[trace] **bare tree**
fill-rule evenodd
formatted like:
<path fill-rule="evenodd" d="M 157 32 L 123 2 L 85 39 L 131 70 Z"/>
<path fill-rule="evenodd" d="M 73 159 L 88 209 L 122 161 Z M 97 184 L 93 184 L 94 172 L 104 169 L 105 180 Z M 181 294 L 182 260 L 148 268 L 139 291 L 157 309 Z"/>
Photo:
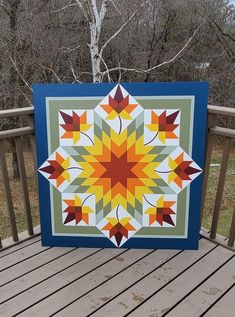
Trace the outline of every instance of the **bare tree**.
<path fill-rule="evenodd" d="M 122 0 L 8 0 L 0 2 L 0 84 L 0 106 L 6 108 L 24 106 L 32 104 L 31 93 L 31 83 L 36 82 L 84 82 L 121 81 L 211 80 L 213 94 L 212 101 L 218 101 L 222 104 L 225 99 L 227 103 L 231 103 L 233 86 L 228 83 L 233 83 L 234 51 L 234 23 L 234 8 L 230 6 L 227 0 L 134 0 L 130 1 Z M 198 65 L 209 63 L 208 69 L 202 71 Z M 226 72 L 220 70 L 224 66 Z M 223 93 L 217 94 L 222 89 Z"/>

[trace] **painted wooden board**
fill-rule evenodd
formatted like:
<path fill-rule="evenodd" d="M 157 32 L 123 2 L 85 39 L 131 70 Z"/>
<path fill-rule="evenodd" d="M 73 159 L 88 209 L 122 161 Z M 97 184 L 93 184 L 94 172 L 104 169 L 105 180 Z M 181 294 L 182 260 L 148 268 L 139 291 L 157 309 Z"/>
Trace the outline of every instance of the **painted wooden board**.
<path fill-rule="evenodd" d="M 218 247 L 192 266 L 186 271 L 169 284 L 159 291 L 136 310 L 129 315 L 133 317 L 146 316 L 153 315 L 153 317 L 157 316 L 158 317 L 164 315 L 173 306 L 180 300 L 185 296 L 195 287 L 205 280 L 208 276 L 218 269 L 221 265 L 234 255 L 233 252 L 222 247 L 218 246 Z"/>
<path fill-rule="evenodd" d="M 22 261 L 24 261 L 29 258 L 47 250 L 48 249 L 50 248 L 46 247 L 42 247 L 41 245 L 41 241 L 34 242 L 36 243 L 31 244 L 25 248 L 19 250 L 16 252 L 8 254 L 10 255 L 5 256 L 0 259 L 0 272 Z"/>
<path fill-rule="evenodd" d="M 11 299 L 0 306 L 0 316 L 1 314 L 5 317 L 11 316 L 18 313 L 34 304 L 39 301 L 46 298 L 53 293 L 63 288 L 73 282 L 80 279 L 84 275 L 102 265 L 107 261 L 111 260 L 112 258 L 126 252 L 124 250 L 118 249 L 104 249 L 90 257 L 87 258 L 83 261 L 78 262 L 78 263 L 68 267 L 61 272 L 55 275 L 52 275 L 51 277 L 20 294 Z"/>
<path fill-rule="evenodd" d="M 119 274 L 115 276 L 103 284 L 76 301 L 61 311 L 55 316 L 70 316 L 83 317 L 94 311 L 96 309 L 108 302 L 118 295 L 124 290 L 137 282 L 146 275 L 149 274 L 162 264 L 169 260 L 176 255 L 180 251 L 161 250 L 157 250 L 145 257 L 136 263 Z"/>
<path fill-rule="evenodd" d="M 41 216 L 42 240 L 44 246 L 64 246 L 124 248 L 198 249 L 199 221 L 200 217 L 206 129 L 208 83 L 198 82 L 167 83 L 69 84 L 34 84 L 35 127 L 37 150 L 39 197 Z"/>
<path fill-rule="evenodd" d="M 216 300 L 226 292 L 235 282 L 235 257 L 234 257 L 214 274 L 193 292 L 188 296 L 174 308 L 171 312 L 167 314 L 167 317 L 180 317 L 184 316 L 191 317 L 197 317 L 204 313 L 208 308 L 214 304 Z M 228 316 L 227 311 L 224 315 Z M 222 312 L 220 316 L 223 316 Z"/>
<path fill-rule="evenodd" d="M 67 253 L 60 257 L 47 264 L 46 264 L 27 274 L 5 285 L 0 288 L 0 303 L 26 290 L 31 288 L 35 285 L 42 282 L 55 275 L 65 270 L 92 255 L 101 249 L 95 249 L 89 248 L 91 249 L 75 249 L 74 251 Z"/>
<path fill-rule="evenodd" d="M 7 269 L 2 272 L 0 272 L 0 287 L 3 285 L 4 284 L 8 283 L 13 280 L 18 278 L 25 274 L 29 273 L 29 272 L 38 268 L 43 265 L 56 259 L 56 258 L 68 253 L 69 252 L 75 248 L 51 248 L 43 252 L 43 257 L 41 253 L 40 253 L 22 262 L 16 264 Z M 1 288 L 0 289 L 0 293 L 1 292 Z M 1 294 L 0 297 L 1 299 Z"/>
<path fill-rule="evenodd" d="M 119 317 L 123 316 L 129 312 L 150 296 L 156 291 L 168 283 L 178 275 L 182 273 L 186 269 L 192 265 L 196 261 L 215 248 L 214 244 L 202 238 L 199 243 L 199 250 L 195 252 L 196 251 L 184 251 L 156 270 L 142 280 L 126 290 L 125 292 L 115 298 L 108 304 L 103 306 L 101 309 L 94 313 L 94 316 L 99 317 L 106 316 Z M 96 310 L 94 306 L 94 311 Z"/>
<path fill-rule="evenodd" d="M 2 302 L 19 294 L 32 288 L 36 285 L 41 283 L 45 281 L 42 285 L 46 284 L 47 279 L 54 277 L 58 275 L 63 277 L 63 272 L 68 271 L 68 279 L 69 277 L 69 272 L 73 270 L 74 266 L 78 265 L 80 262 L 85 260 L 94 255 L 102 249 L 95 249 L 91 248 L 89 249 L 76 249 L 68 254 L 54 260 L 54 261 L 47 264 L 41 267 L 36 270 L 29 273 L 20 278 L 13 281 L 4 286 L 0 289 L 1 295 L 0 297 Z"/>
<path fill-rule="evenodd" d="M 0 258 L 15 252 L 18 250 L 22 249 L 28 246 L 29 245 L 34 243 L 40 240 L 41 240 L 41 238 L 40 236 L 36 236 L 36 237 L 31 238 L 24 241 L 22 241 L 6 249 L 0 250 Z"/>
<path fill-rule="evenodd" d="M 64 249 L 67 253 L 60 253 L 61 249 L 51 248 L 26 259 L 3 271 L 7 273 L 7 280 L 11 274 L 14 267 L 18 269 L 20 273 L 24 272 L 23 263 L 30 271 L 30 264 L 35 265 L 33 259 L 39 260 L 40 266 L 8 283 L 0 288 L 0 316 L 12 316 L 16 314 L 20 316 L 48 316 L 52 314 L 57 317 L 68 316 L 83 317 L 89 315 L 101 317 L 107 316 L 122 317 L 127 314 L 131 316 L 161 316 L 166 314 L 170 317 L 186 316 L 191 317 L 200 315 L 208 309 L 206 316 L 215 317 L 224 315 L 233 317 L 233 298 L 230 294 L 231 290 L 227 291 L 233 284 L 235 280 L 234 269 L 235 258 L 233 253 L 226 249 L 219 247 L 205 239 L 201 239 L 199 251 L 147 250 L 74 249 Z M 152 311 L 148 308 L 156 309 L 156 302 L 160 311 Z M 215 307 L 209 308 L 219 299 Z M 174 308 L 167 313 L 168 307 Z M 119 251 L 110 254 L 110 251 Z M 1 304 L 2 299 L 5 303 Z"/>
<path fill-rule="evenodd" d="M 204 316 L 207 317 L 219 317 L 223 316 L 230 317 L 234 317 L 235 313 L 234 307 L 235 293 L 235 284 L 232 289 L 215 304 Z"/>
<path fill-rule="evenodd" d="M 60 290 L 58 289 L 56 293 L 45 299 L 39 303 L 33 306 L 28 310 L 18 316 L 33 316 L 35 317 L 48 316 L 52 314 L 62 308 L 66 305 L 70 303 L 78 297 L 84 295 L 106 281 L 112 276 L 117 274 L 151 252 L 151 249 L 145 250 L 134 250 L 132 249 L 111 260 L 111 259 L 106 263 L 88 274 L 75 281 L 66 287 Z"/>

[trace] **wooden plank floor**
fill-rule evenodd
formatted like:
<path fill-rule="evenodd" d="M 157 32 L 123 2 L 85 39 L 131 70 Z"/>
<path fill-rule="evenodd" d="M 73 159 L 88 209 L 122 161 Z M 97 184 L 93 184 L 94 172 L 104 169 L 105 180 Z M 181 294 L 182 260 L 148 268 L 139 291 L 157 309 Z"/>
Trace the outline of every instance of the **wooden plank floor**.
<path fill-rule="evenodd" d="M 58 316 L 62 317 L 79 316 L 109 317 L 122 316 L 151 317 L 166 316 L 170 317 L 195 316 L 218 316 L 235 317 L 235 312 L 233 305 L 235 294 L 235 253 L 203 238 L 200 241 L 200 247 L 198 251 L 163 250 L 104 249 L 66 248 L 55 248 L 41 247 L 40 236 L 4 251 L 0 252 L 0 316 L 6 317 L 11 316 Z"/>

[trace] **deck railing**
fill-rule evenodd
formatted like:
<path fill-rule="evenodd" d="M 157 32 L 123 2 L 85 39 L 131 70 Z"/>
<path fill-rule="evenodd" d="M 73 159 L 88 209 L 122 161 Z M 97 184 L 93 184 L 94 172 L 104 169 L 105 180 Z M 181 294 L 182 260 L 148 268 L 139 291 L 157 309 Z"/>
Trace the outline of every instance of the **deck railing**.
<path fill-rule="evenodd" d="M 16 117 L 24 117 L 27 126 L 8 130 L 0 131 L 0 156 L 1 176 L 3 184 L 12 238 L 2 243 L 0 231 L 0 248 L 6 247 L 10 244 L 17 243 L 23 239 L 39 233 L 34 230 L 33 225 L 30 204 L 25 165 L 23 153 L 23 148 L 22 137 L 27 135 L 30 139 L 31 149 L 35 167 L 35 176 L 36 174 L 36 156 L 34 134 L 34 110 L 32 106 L 26 108 L 16 109 L 0 111 L 0 119 Z M 217 126 L 217 116 L 223 116 L 231 118 L 235 118 L 235 109 L 209 105 L 208 108 L 208 119 L 207 128 L 208 126 L 206 153 L 206 157 L 204 173 L 203 195 L 202 200 L 203 204 L 202 209 L 202 215 L 204 208 L 212 153 L 213 145 L 215 141 L 215 137 L 219 136 L 223 138 L 223 153 L 217 189 L 215 195 L 214 209 L 212 219 L 211 228 L 201 230 L 201 234 L 207 238 L 213 240 L 230 248 L 235 250 L 234 244 L 235 236 L 235 208 L 233 213 L 231 223 L 229 224 L 227 237 L 223 237 L 217 234 L 218 224 L 219 224 L 225 181 L 228 165 L 231 146 L 235 138 L 235 130 Z M 27 236 L 24 234 L 20 239 L 18 233 L 10 182 L 6 159 L 6 151 L 4 148 L 4 141 L 10 138 L 13 139 L 15 144 L 20 175 L 21 188 L 23 197 L 25 217 L 27 226 Z M 5 211 L 0 211 L 0 222 L 1 220 L 1 213 Z"/>

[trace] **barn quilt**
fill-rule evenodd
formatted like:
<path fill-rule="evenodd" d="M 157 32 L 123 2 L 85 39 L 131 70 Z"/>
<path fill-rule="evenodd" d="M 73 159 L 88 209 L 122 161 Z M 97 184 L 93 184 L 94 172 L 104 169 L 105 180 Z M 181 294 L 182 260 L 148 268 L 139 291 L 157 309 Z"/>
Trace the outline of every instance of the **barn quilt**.
<path fill-rule="evenodd" d="M 192 249 L 197 248 L 198 238 L 206 124 L 207 94 L 207 83 L 147 83 L 143 84 L 128 84 L 34 85 L 34 92 L 39 190 L 42 235 L 43 245 L 94 247 L 177 248 Z"/>

